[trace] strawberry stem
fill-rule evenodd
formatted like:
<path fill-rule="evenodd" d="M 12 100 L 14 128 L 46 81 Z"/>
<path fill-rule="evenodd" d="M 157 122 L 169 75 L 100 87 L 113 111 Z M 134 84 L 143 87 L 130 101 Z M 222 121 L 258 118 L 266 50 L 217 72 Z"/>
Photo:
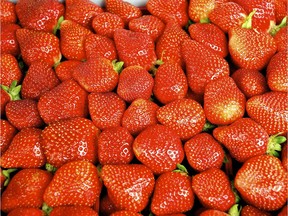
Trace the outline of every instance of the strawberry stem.
<path fill-rule="evenodd" d="M 45 164 L 45 169 L 49 172 L 54 174 L 56 172 L 57 168 L 52 165 L 48 163 Z"/>
<path fill-rule="evenodd" d="M 242 209 L 242 206 L 238 205 L 240 204 L 235 204 L 228 210 L 228 214 L 231 216 L 240 216 L 240 213 Z"/>
<path fill-rule="evenodd" d="M 123 61 L 117 62 L 117 60 L 116 59 L 112 61 L 113 68 L 117 73 L 121 73 L 122 69 L 123 69 L 124 62 Z"/>
<path fill-rule="evenodd" d="M 10 97 L 11 101 L 17 100 L 21 100 L 20 96 L 21 86 L 22 85 L 18 85 L 17 87 L 17 80 L 15 80 L 11 83 L 10 87 L 3 85 L 1 85 L 1 88 L 6 92 L 7 92 Z"/>
<path fill-rule="evenodd" d="M 216 125 L 213 124 L 208 121 L 207 120 L 202 130 L 204 132 L 208 132 L 214 129 L 215 127 L 216 129 Z"/>
<path fill-rule="evenodd" d="M 252 28 L 252 18 L 253 16 L 256 12 L 256 10 L 253 10 L 246 18 L 244 22 L 241 27 L 243 28 L 250 29 Z"/>
<path fill-rule="evenodd" d="M 269 137 L 268 145 L 266 153 L 269 155 L 276 156 L 274 157 L 279 157 L 279 153 L 281 150 L 281 144 L 285 142 L 287 140 L 285 136 L 281 136 L 279 135 L 284 133 L 278 133 Z"/>
<path fill-rule="evenodd" d="M 200 21 L 198 22 L 203 23 L 210 23 L 210 21 L 208 17 L 200 19 Z"/>
<path fill-rule="evenodd" d="M 61 26 L 62 21 L 64 21 L 64 16 L 61 16 L 58 20 L 56 25 L 55 26 L 53 30 L 53 34 L 56 35 L 57 32 L 60 28 L 60 24 Z"/>
<path fill-rule="evenodd" d="M 180 164 L 175 165 L 177 166 L 177 169 L 175 170 L 172 171 L 175 172 L 176 172 L 188 174 L 188 172 L 185 166 Z"/>
<path fill-rule="evenodd" d="M 54 208 L 50 207 L 44 202 L 42 206 L 42 211 L 44 212 L 46 216 L 49 216 L 51 212 L 53 209 Z"/>
<path fill-rule="evenodd" d="M 280 29 L 286 26 L 287 26 L 287 16 L 283 18 L 280 24 L 273 27 L 269 33 L 273 36 L 275 36 Z"/>
<path fill-rule="evenodd" d="M 11 173 L 16 171 L 18 169 L 10 169 L 6 170 L 2 170 L 3 177 L 4 175 L 6 179 L 4 183 L 4 186 L 7 186 L 9 184 L 11 177 L 10 175 Z"/>

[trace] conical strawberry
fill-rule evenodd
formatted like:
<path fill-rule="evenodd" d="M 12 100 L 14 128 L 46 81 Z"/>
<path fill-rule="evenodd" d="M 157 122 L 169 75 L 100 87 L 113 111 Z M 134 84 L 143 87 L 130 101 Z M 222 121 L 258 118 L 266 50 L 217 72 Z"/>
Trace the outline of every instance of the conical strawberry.
<path fill-rule="evenodd" d="M 10 124 L 7 120 L 1 119 L 0 120 L 0 129 L 1 127 L 0 134 L 0 155 L 4 155 L 3 154 L 9 146 L 10 144 L 17 132 L 16 128 Z"/>
<path fill-rule="evenodd" d="M 68 80 L 72 78 L 72 73 L 74 69 L 77 66 L 81 63 L 81 61 L 75 60 L 63 60 L 65 61 L 61 61 L 55 68 L 55 71 L 57 76 L 61 81 L 62 82 L 66 80 Z"/>
<path fill-rule="evenodd" d="M 15 79 L 19 84 L 22 80 L 23 76 L 20 68 L 18 64 L 17 60 L 13 55 L 9 54 L 3 54 L 0 56 L 1 68 L 0 85 L 10 86 Z"/>
<path fill-rule="evenodd" d="M 86 206 L 60 206 L 53 208 L 53 209 L 49 215 L 52 216 L 80 216 L 78 215 L 85 216 L 98 216 L 98 213 L 91 208 Z"/>
<path fill-rule="evenodd" d="M 19 44 L 16 37 L 16 30 L 21 28 L 19 25 L 11 23 L 7 24 L 3 24 L 1 27 L 1 54 L 10 54 L 14 56 L 16 56 L 20 54 L 20 49 Z"/>
<path fill-rule="evenodd" d="M 0 16 L 1 24 L 4 23 L 16 23 L 17 19 L 17 16 L 15 10 L 15 3 L 11 2 L 7 0 L 2 0 L 0 3 L 1 3 L 0 10 L 1 11 Z"/>

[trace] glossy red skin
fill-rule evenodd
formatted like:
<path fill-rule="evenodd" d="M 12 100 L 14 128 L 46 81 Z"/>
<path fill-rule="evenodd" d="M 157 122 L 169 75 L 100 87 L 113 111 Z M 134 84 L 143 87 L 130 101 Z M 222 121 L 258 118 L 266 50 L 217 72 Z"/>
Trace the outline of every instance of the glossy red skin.
<path fill-rule="evenodd" d="M 286 142 L 283 146 L 282 144 L 282 151 L 281 156 L 282 164 L 285 170 L 288 171 L 288 163 L 287 159 L 288 155 L 287 144 Z"/>
<path fill-rule="evenodd" d="M 110 216 L 142 216 L 142 214 L 130 211 L 129 211 L 121 210 L 123 211 L 118 211 L 111 214 Z"/>
<path fill-rule="evenodd" d="M 42 145 L 42 137 L 41 139 L 42 130 L 35 128 L 25 128 L 16 134 L 8 148 L 0 158 L 1 167 L 6 168 L 38 168 L 42 167 L 45 163 L 46 159 Z"/>
<path fill-rule="evenodd" d="M 11 2 L 7 0 L 2 0 L 1 3 L 1 7 L 0 5 L 1 11 L 0 16 L 1 24 L 8 23 L 16 23 L 17 19 L 16 13 L 15 10 L 15 3 Z"/>
<path fill-rule="evenodd" d="M 24 208 L 17 208 L 8 213 L 8 215 L 6 216 L 45 216 L 45 214 L 42 210 L 35 208 L 28 208 L 22 207 Z"/>
<path fill-rule="evenodd" d="M 1 27 L 1 54 L 10 54 L 14 56 L 16 56 L 20 54 L 20 50 L 18 42 L 16 38 L 16 30 L 21 28 L 19 25 L 11 23 L 7 24 L 3 24 Z"/>
<path fill-rule="evenodd" d="M 9 146 L 12 140 L 16 134 L 17 133 L 17 129 L 8 122 L 7 120 L 1 119 L 0 122 L 1 126 L 0 135 L 0 155 L 4 155 L 3 154 Z"/>
<path fill-rule="evenodd" d="M 25 207 L 40 208 L 43 203 L 43 197 L 44 191 L 50 182 L 52 178 L 52 174 L 46 171 L 39 169 L 23 169 L 16 173 L 13 177 L 5 190 L 2 195 L 1 200 L 2 200 L 1 204 L 1 210 L 7 213 L 14 209 L 19 208 Z M 33 185 L 33 187 L 30 186 Z"/>
<path fill-rule="evenodd" d="M 201 214 L 200 212 L 199 216 L 228 216 L 230 215 L 222 211 L 215 210 L 209 209 L 211 210 L 204 210 Z"/>
<path fill-rule="evenodd" d="M 276 24 L 280 24 L 284 17 L 287 16 L 287 2 L 282 0 L 275 0 L 275 14 Z"/>
<path fill-rule="evenodd" d="M 51 211 L 50 216 L 79 216 L 77 215 L 86 216 L 98 216 L 98 213 L 91 208 L 86 206 L 58 206 L 60 207 L 56 207 Z"/>
<path fill-rule="evenodd" d="M 60 80 L 62 82 L 66 80 L 68 80 L 72 78 L 72 73 L 75 67 L 76 68 L 81 62 L 82 61 L 74 60 L 64 60 L 66 61 L 62 61 L 56 66 L 55 70 L 55 74 L 56 72 L 57 76 Z"/>
<path fill-rule="evenodd" d="M 245 205 L 242 209 L 241 212 L 241 216 L 271 216 L 271 214 L 264 211 L 259 210 L 259 209 L 254 207 L 254 206 L 249 205 Z"/>
<path fill-rule="evenodd" d="M 265 211 L 272 211 L 280 209 L 286 202 L 287 194 L 287 173 L 284 169 L 279 159 L 273 156 L 267 155 L 262 155 L 253 157 L 246 161 L 238 171 L 235 178 L 234 183 L 235 187 L 243 200 L 253 206 Z"/>
<path fill-rule="evenodd" d="M 16 80 L 18 81 L 18 85 L 22 80 L 23 76 L 20 68 L 18 64 L 17 60 L 13 55 L 9 54 L 2 54 L 0 58 L 1 66 L 1 79 L 0 84 L 3 85 L 7 86 L 9 87 L 14 80 Z"/>
<path fill-rule="evenodd" d="M 277 51 L 282 52 L 280 51 L 285 51 L 287 49 L 288 43 L 288 39 L 287 26 L 286 26 L 282 28 L 276 33 L 276 35 L 274 37 L 277 47 Z"/>
<path fill-rule="evenodd" d="M 1 112 L 1 117 L 5 116 L 5 109 L 6 105 L 11 99 L 9 95 L 6 91 L 1 88 L 0 91 L 1 91 L 0 95 L 1 95 L 0 99 L 1 103 L 1 109 L 0 114 Z"/>

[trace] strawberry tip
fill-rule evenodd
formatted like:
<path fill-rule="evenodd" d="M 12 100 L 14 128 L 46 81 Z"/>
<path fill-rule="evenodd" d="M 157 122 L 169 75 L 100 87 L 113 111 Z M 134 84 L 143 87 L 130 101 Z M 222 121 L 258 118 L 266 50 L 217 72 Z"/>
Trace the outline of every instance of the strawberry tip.
<path fill-rule="evenodd" d="M 240 216 L 240 213 L 242 209 L 242 206 L 238 204 L 234 204 L 228 211 L 228 214 L 231 216 Z"/>
<path fill-rule="evenodd" d="M 4 175 L 6 179 L 4 183 L 4 186 L 7 186 L 9 184 L 11 177 L 10 175 L 11 173 L 16 171 L 18 169 L 10 169 L 6 170 L 2 170 L 3 177 Z"/>
<path fill-rule="evenodd" d="M 280 135 L 284 133 L 278 133 L 269 137 L 268 145 L 266 153 L 269 155 L 276 156 L 274 157 L 279 157 L 279 153 L 281 150 L 282 149 L 281 144 L 285 142 L 287 141 L 285 140 L 287 140 L 285 136 L 282 136 Z"/>

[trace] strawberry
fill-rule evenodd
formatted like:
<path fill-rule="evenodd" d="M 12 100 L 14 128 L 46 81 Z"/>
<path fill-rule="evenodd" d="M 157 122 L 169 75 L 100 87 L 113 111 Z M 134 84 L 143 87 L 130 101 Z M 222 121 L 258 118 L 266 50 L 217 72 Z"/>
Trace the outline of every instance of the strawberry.
<path fill-rule="evenodd" d="M 9 122 L 15 127 L 19 130 L 29 127 L 41 127 L 44 123 L 41 117 L 37 108 L 37 102 L 31 99 L 22 99 L 24 100 L 20 100 L 12 101 L 8 102 L 5 109 L 6 111 L 6 116 Z"/>
<path fill-rule="evenodd" d="M 181 26 L 185 26 L 188 22 L 188 15 L 187 11 L 188 7 L 188 2 L 185 0 L 176 1 L 174 0 L 170 0 L 166 1 L 162 0 L 149 0 L 146 4 L 147 10 L 153 15 L 160 18 L 162 21 L 166 23 L 170 21 L 171 19 L 175 21 Z"/>
<path fill-rule="evenodd" d="M 93 30 L 98 34 L 113 39 L 115 30 L 118 29 L 123 29 L 125 26 L 124 22 L 121 17 L 116 14 L 111 13 L 107 12 L 103 12 L 98 14 L 93 18 L 92 23 Z"/>
<path fill-rule="evenodd" d="M 224 151 L 221 146 L 220 143 L 215 140 L 210 134 L 206 133 L 201 133 L 196 135 L 186 142 L 185 142 L 184 146 L 185 154 L 189 164 L 192 168 L 198 172 L 202 172 L 210 168 L 218 168 L 220 169 L 223 163 L 224 159 Z"/>
<path fill-rule="evenodd" d="M 8 0 L 1 0 L 0 12 L 0 16 L 1 24 L 8 23 L 16 23 L 17 19 L 15 8 L 15 3 L 11 2 Z"/>
<path fill-rule="evenodd" d="M 202 106 L 197 102 L 191 99 L 179 99 L 172 102 L 161 107 L 157 111 L 157 118 L 160 123 L 166 126 L 176 132 L 179 137 L 183 140 L 188 140 L 193 136 L 201 132 L 204 126 L 206 120 Z"/>
<path fill-rule="evenodd" d="M 261 70 L 265 67 L 271 58 L 275 53 L 277 51 L 277 47 L 274 38 L 270 35 L 264 32 L 259 32 L 254 29 L 250 29 L 235 27 L 228 32 L 229 36 L 228 48 L 231 56 L 232 61 L 240 68 Z"/>
<path fill-rule="evenodd" d="M 287 159 L 288 157 L 287 152 L 288 152 L 287 148 L 287 144 L 286 142 L 283 146 L 281 156 L 282 164 L 285 170 L 288 171 L 288 163 Z"/>
<path fill-rule="evenodd" d="M 40 169 L 23 169 L 16 173 L 11 180 L 6 189 L 3 193 L 1 199 L 2 200 L 1 205 L 1 210 L 4 212 L 9 212 L 14 209 L 22 207 L 41 208 L 43 201 L 43 197 L 44 191 L 52 179 L 52 175 L 48 172 Z M 33 187 L 30 186 L 33 185 Z"/>
<path fill-rule="evenodd" d="M 145 70 L 149 70 L 152 67 L 156 60 L 156 55 L 154 49 L 154 43 L 151 37 L 144 33 L 138 32 L 134 32 L 129 30 L 123 29 L 116 29 L 114 35 L 114 39 L 119 58 L 122 61 L 124 61 L 124 67 L 132 66 L 133 65 L 137 65 L 142 66 Z"/>
<path fill-rule="evenodd" d="M 159 124 L 148 127 L 139 134 L 135 139 L 133 143 L 133 150 L 136 157 L 140 162 L 150 168 L 155 175 L 159 175 L 165 172 L 172 171 L 176 169 L 176 165 L 182 162 L 184 158 L 184 152 L 181 141 L 179 137 L 176 133 L 167 127 Z"/>
<path fill-rule="evenodd" d="M 277 49 L 279 52 L 284 51 L 287 49 L 288 43 L 288 37 L 287 28 L 286 26 L 282 28 L 275 34 L 274 39 L 277 46 Z"/>
<path fill-rule="evenodd" d="M 224 212 L 212 209 L 207 209 L 209 210 L 205 210 L 198 215 L 201 216 L 228 216 L 230 215 Z"/>
<path fill-rule="evenodd" d="M 287 5 L 285 0 L 275 0 L 275 14 L 276 24 L 281 23 L 282 19 L 287 16 Z"/>
<path fill-rule="evenodd" d="M 158 215 L 171 214 L 185 212 L 191 210 L 194 204 L 194 196 L 191 185 L 191 178 L 188 174 L 186 169 L 181 165 L 177 167 L 180 168 L 179 169 L 161 174 L 156 180 L 155 187 L 151 203 L 151 210 L 154 214 Z"/>
<path fill-rule="evenodd" d="M 118 211 L 111 214 L 110 216 L 142 216 L 142 214 L 129 211 L 123 210 L 122 211 Z"/>
<path fill-rule="evenodd" d="M 228 54 L 228 45 L 225 33 L 218 27 L 216 25 L 209 23 L 196 23 L 189 26 L 188 29 L 190 36 L 192 39 L 197 41 L 220 56 L 221 57 L 225 58 Z"/>
<path fill-rule="evenodd" d="M 173 61 L 183 67 L 184 65 L 183 58 L 181 52 L 181 44 L 184 40 L 189 39 L 190 39 L 189 35 L 185 32 L 177 22 L 172 22 L 172 21 L 167 23 L 163 32 L 158 39 L 156 43 L 156 54 L 158 58 L 159 59 L 160 59 L 164 62 L 169 61 Z"/>
<path fill-rule="evenodd" d="M 227 76 L 228 77 L 222 77 L 212 81 L 205 86 L 204 101 L 204 111 L 207 118 L 209 122 L 213 124 L 222 125 L 230 124 L 244 115 L 245 111 L 245 105 L 246 101 L 245 96 L 240 90 L 232 78 Z"/>
<path fill-rule="evenodd" d="M 86 28 L 91 29 L 92 29 L 92 21 L 96 15 L 103 12 L 103 9 L 95 3 L 88 0 L 66 0 L 65 2 L 66 6 L 65 15 L 65 19 L 73 21 L 81 25 Z"/>
<path fill-rule="evenodd" d="M 7 120 L 1 119 L 0 120 L 0 129 L 1 127 L 0 134 L 0 155 L 4 155 L 3 154 L 9 146 L 10 144 L 17 132 L 16 128 L 10 124 Z"/>
<path fill-rule="evenodd" d="M 35 99 L 38 100 L 42 94 L 52 89 L 57 86 L 60 82 L 56 75 L 55 71 L 45 62 L 40 60 L 32 63 L 29 68 L 26 74 L 22 83 L 22 85 L 21 94 L 23 98 Z"/>
<path fill-rule="evenodd" d="M 19 84 L 22 80 L 22 76 L 23 77 L 21 70 L 18 64 L 17 60 L 13 55 L 9 54 L 3 54 L 0 56 L 1 68 L 1 76 L 0 83 L 1 85 L 10 86 L 13 81 L 16 80 Z"/>
<path fill-rule="evenodd" d="M 168 61 L 158 67 L 154 80 L 155 82 L 153 89 L 154 96 L 163 104 L 167 104 L 175 100 L 183 98 L 186 96 L 188 89 L 188 85 L 186 76 L 184 72 L 180 66 L 172 61 Z"/>
<path fill-rule="evenodd" d="M 193 40 L 185 40 L 182 44 L 181 48 L 184 61 L 186 64 L 186 72 L 188 84 L 192 91 L 198 94 L 203 94 L 206 86 L 210 81 L 216 79 L 220 77 L 228 76 L 230 72 L 228 62 L 224 59 L 220 57 L 212 51 L 207 48 L 198 42 Z"/>
<path fill-rule="evenodd" d="M 273 56 L 268 64 L 266 72 L 267 82 L 267 83 L 269 87 L 272 91 L 278 91 L 287 92 L 288 90 L 288 84 L 286 74 L 287 76 L 286 71 L 288 63 L 287 55 L 288 53 L 287 51 L 282 51 L 284 52 L 279 52 L 277 53 Z"/>
<path fill-rule="evenodd" d="M 228 178 L 225 173 L 221 170 L 216 168 L 211 168 L 207 170 L 195 175 L 192 179 L 192 187 L 193 191 L 199 199 L 201 203 L 205 208 L 209 208 L 221 211 L 227 211 L 235 202 L 235 196 L 233 192 Z M 205 190 L 202 189 L 205 188 Z"/>
<path fill-rule="evenodd" d="M 18 1 L 15 7 L 16 13 L 22 27 L 24 28 L 43 31 L 52 33 L 57 25 L 57 22 L 60 17 L 64 15 L 64 5 L 58 1 L 56 0 L 43 0 L 39 1 L 29 0 L 22 0 Z"/>
<path fill-rule="evenodd" d="M 202 94 L 200 94 L 193 92 L 189 87 L 185 98 L 191 99 L 194 100 L 203 106 L 204 100 L 204 95 Z"/>
<path fill-rule="evenodd" d="M 16 38 L 16 30 L 21 28 L 19 25 L 11 23 L 12 24 L 3 24 L 1 28 L 1 54 L 10 54 L 14 56 L 18 56 L 20 53 L 20 51 L 19 44 Z M 1 2 L 3 2 L 2 0 Z"/>
<path fill-rule="evenodd" d="M 0 85 L 1 87 L 1 94 L 0 92 L 1 98 L 0 96 L 1 102 L 1 116 L 3 116 L 7 113 L 5 113 L 5 108 L 8 102 L 11 101 L 16 100 L 20 100 L 20 95 L 21 87 L 22 87 L 21 85 L 17 85 L 17 81 L 15 80 L 11 83 L 10 87 L 4 85 Z"/>
<path fill-rule="evenodd" d="M 124 100 L 129 103 L 130 103 L 134 100 L 139 98 L 148 99 L 151 97 L 154 84 L 154 80 L 147 70 L 146 70 L 140 66 L 128 66 L 121 71 L 119 78 L 117 89 L 117 94 Z"/>
<path fill-rule="evenodd" d="M 288 122 L 286 117 L 287 109 L 288 109 L 287 104 L 285 101 L 287 98 L 287 94 L 284 92 L 272 92 L 274 91 L 255 96 L 249 99 L 246 104 L 246 110 L 249 117 L 251 118 L 263 127 L 269 135 L 280 133 L 286 133 L 288 130 Z"/>
<path fill-rule="evenodd" d="M 109 127 L 116 127 L 121 125 L 121 120 L 125 110 L 126 110 L 126 106 L 125 101 L 120 98 L 116 93 L 112 92 L 109 92 L 105 93 L 93 93 L 89 94 L 88 99 L 88 103 L 89 111 L 91 118 L 93 122 L 96 126 L 97 127 L 102 130 Z"/>
<path fill-rule="evenodd" d="M 68 80 L 72 78 L 72 73 L 74 69 L 77 66 L 81 63 L 81 61 L 75 60 L 64 60 L 66 61 L 62 61 L 55 67 L 55 71 L 57 76 L 61 82 Z"/>
<path fill-rule="evenodd" d="M 235 187 L 240 194 L 242 199 L 246 202 L 255 207 L 265 211 L 272 211 L 280 209 L 286 202 L 287 194 L 287 173 L 284 169 L 279 159 L 273 156 L 267 155 L 262 155 L 253 157 L 246 161 L 238 171 L 235 178 L 234 183 Z"/>
<path fill-rule="evenodd" d="M 242 209 L 241 212 L 241 216 L 271 216 L 271 214 L 260 210 L 256 208 L 253 206 L 249 205 L 245 205 Z"/>
<path fill-rule="evenodd" d="M 38 168 L 44 165 L 46 161 L 42 147 L 41 130 L 36 128 L 23 128 L 20 132 L 16 134 L 8 148 L 0 158 L 1 167 L 6 168 Z"/>
<path fill-rule="evenodd" d="M 106 5 L 106 10 L 111 13 L 116 14 L 121 18 L 126 25 L 128 24 L 130 20 L 143 16 L 141 10 L 137 7 L 128 2 L 127 2 L 120 0 L 105 0 Z"/>
<path fill-rule="evenodd" d="M 86 216 L 98 216 L 98 213 L 89 207 L 85 206 L 58 206 L 60 207 L 56 207 L 51 211 L 50 216 L 79 216 L 77 215 Z"/>
<path fill-rule="evenodd" d="M 129 164 L 132 160 L 134 156 L 132 145 L 134 139 L 133 137 L 126 128 L 118 126 L 119 127 L 108 128 L 101 132 L 101 133 L 98 140 L 98 151 L 99 161 L 101 165 L 112 164 Z"/>
<path fill-rule="evenodd" d="M 231 29 L 234 27 L 240 26 L 246 21 L 247 15 L 246 11 L 238 4 L 234 2 L 227 2 L 220 4 L 209 13 L 209 20 L 216 25 L 221 28 L 222 31 L 226 33 Z"/>
<path fill-rule="evenodd" d="M 249 98 L 253 96 L 262 94 L 268 91 L 268 88 L 267 83 L 265 77 L 262 73 L 257 70 L 253 69 L 246 69 L 242 68 L 237 70 L 233 73 L 231 77 L 232 77 L 237 86 L 246 97 L 247 98 Z"/>
<path fill-rule="evenodd" d="M 99 57 L 97 58 L 92 58 L 78 65 L 73 71 L 72 76 L 80 85 L 84 89 L 88 92 L 109 92 L 113 90 L 117 85 L 119 77 L 117 72 L 120 71 L 123 64 L 122 62 L 115 62 L 111 63 L 111 61 L 103 57 Z"/>
<path fill-rule="evenodd" d="M 123 210 L 127 210 L 135 212 L 140 212 L 148 205 L 149 199 L 153 191 L 155 182 L 153 174 L 151 170 L 145 166 L 141 164 L 123 164 L 121 165 L 103 165 L 101 172 L 101 178 L 103 182 L 107 189 L 108 195 L 114 204 L 116 208 Z"/>
<path fill-rule="evenodd" d="M 88 93 L 78 85 L 76 81 L 72 80 L 68 80 L 63 82 L 54 88 L 49 91 L 44 93 L 40 98 L 38 102 L 38 109 L 41 116 L 46 124 L 48 124 L 58 120 L 71 118 L 76 117 L 86 117 L 88 113 L 88 98 L 87 100 Z"/>
<path fill-rule="evenodd" d="M 139 99 L 135 99 L 125 111 L 122 118 L 122 126 L 128 129 L 129 132 L 133 135 L 137 135 L 141 132 L 148 127 L 152 125 L 156 125 L 158 123 L 156 115 L 156 113 L 159 107 L 157 104 L 151 101 L 146 99 L 138 98 Z"/>
<path fill-rule="evenodd" d="M 104 216 L 108 215 L 106 216 L 113 214 L 111 213 L 117 212 L 117 209 L 107 194 L 104 194 L 106 195 L 102 197 L 100 201 L 100 211 L 101 215 L 106 215 Z"/>
<path fill-rule="evenodd" d="M 0 93 L 1 97 L 0 96 L 1 104 L 1 109 L 0 114 L 1 112 L 1 117 L 5 116 L 5 109 L 6 105 L 11 99 L 9 95 L 2 87 L 4 85 L 1 85 Z"/>
<path fill-rule="evenodd" d="M 84 44 L 87 36 L 94 33 L 81 25 L 73 21 L 69 20 L 64 20 L 60 25 L 60 37 L 61 39 L 60 44 L 61 52 L 64 57 L 69 60 L 77 60 L 82 61 L 86 59 L 85 48 Z"/>
<path fill-rule="evenodd" d="M 44 212 L 42 210 L 35 208 L 17 208 L 13 210 L 6 216 L 45 216 Z"/>
<path fill-rule="evenodd" d="M 114 41 L 108 37 L 97 34 L 92 34 L 88 36 L 87 35 L 84 46 L 87 59 L 98 57 L 106 58 L 110 60 L 110 61 L 114 60 L 118 58 L 116 49 Z"/>
<path fill-rule="evenodd" d="M 142 16 L 134 19 L 129 22 L 129 28 L 131 31 L 140 32 L 146 33 L 152 37 L 153 41 L 156 41 L 159 36 L 163 33 L 165 26 L 165 25 L 157 16 L 149 15 L 144 15 Z"/>
<path fill-rule="evenodd" d="M 43 196 L 44 201 L 48 206 L 52 207 L 63 206 L 63 205 L 92 206 L 100 195 L 101 188 L 101 184 L 98 176 L 98 172 L 96 167 L 90 162 L 82 160 L 75 161 L 69 162 L 60 167 L 55 173 L 53 178 L 46 189 Z"/>
<path fill-rule="evenodd" d="M 84 160 L 92 162 L 90 163 L 95 163 L 97 159 L 97 142 L 100 131 L 92 122 L 93 121 L 83 118 L 71 118 L 73 119 L 61 120 L 50 124 L 42 131 L 42 140 L 43 138 L 42 146 L 48 163 L 57 168 L 68 162 L 78 160 Z M 69 137 L 69 139 L 66 138 Z"/>
<path fill-rule="evenodd" d="M 49 66 L 54 66 L 52 65 L 59 63 L 62 56 L 60 51 L 59 40 L 56 36 L 51 33 L 21 28 L 21 29 L 16 30 L 16 36 L 17 40 L 19 43 L 21 54 L 24 61 L 29 67 L 33 61 L 43 60 L 49 64 Z"/>

